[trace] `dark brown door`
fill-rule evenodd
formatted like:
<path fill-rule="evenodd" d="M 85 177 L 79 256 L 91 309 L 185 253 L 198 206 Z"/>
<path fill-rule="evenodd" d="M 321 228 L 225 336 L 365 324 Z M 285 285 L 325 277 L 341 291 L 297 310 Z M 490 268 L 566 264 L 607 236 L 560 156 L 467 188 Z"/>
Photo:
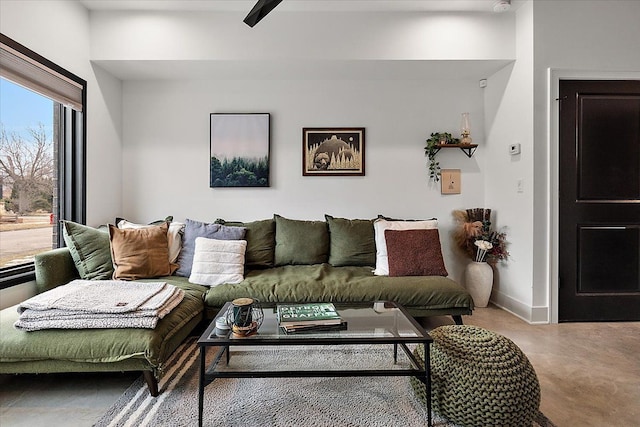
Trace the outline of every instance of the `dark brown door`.
<path fill-rule="evenodd" d="M 640 81 L 560 81 L 559 169 L 559 321 L 591 321 L 640 320 Z"/>

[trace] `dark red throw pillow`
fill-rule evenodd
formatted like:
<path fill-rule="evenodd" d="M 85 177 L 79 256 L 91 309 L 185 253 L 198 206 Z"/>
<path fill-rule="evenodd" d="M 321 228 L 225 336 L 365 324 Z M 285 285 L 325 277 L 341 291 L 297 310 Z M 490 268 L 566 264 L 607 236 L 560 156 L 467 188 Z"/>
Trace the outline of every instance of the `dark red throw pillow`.
<path fill-rule="evenodd" d="M 437 229 L 418 229 L 414 230 L 385 230 L 385 238 L 387 246 L 389 269 L 389 276 L 395 277 L 400 276 L 447 276 L 448 273 L 445 267 L 441 249 L 439 234 Z"/>

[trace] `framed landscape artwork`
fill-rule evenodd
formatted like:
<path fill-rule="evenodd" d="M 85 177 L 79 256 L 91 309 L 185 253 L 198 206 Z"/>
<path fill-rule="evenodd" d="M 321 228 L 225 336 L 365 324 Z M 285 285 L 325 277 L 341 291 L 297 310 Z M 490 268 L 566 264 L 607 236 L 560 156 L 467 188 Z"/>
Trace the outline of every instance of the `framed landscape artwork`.
<path fill-rule="evenodd" d="M 210 118 L 210 187 L 269 187 L 269 181 L 270 127 L 270 114 L 266 113 L 237 114 L 231 113 L 211 113 Z"/>
<path fill-rule="evenodd" d="M 303 128 L 303 176 L 365 176 L 365 128 Z"/>

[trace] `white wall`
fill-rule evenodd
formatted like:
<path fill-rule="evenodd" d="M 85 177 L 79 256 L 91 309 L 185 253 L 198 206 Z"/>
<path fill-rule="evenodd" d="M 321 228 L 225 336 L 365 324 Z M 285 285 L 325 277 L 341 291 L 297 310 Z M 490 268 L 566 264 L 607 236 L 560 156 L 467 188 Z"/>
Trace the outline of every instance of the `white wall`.
<path fill-rule="evenodd" d="M 640 2 L 636 1 L 591 1 L 533 2 L 534 14 L 534 154 L 535 174 L 533 208 L 534 225 L 532 239 L 534 244 L 533 259 L 533 307 L 546 304 L 549 289 L 557 290 L 557 272 L 550 267 L 557 262 L 557 253 L 553 251 L 557 244 L 557 235 L 553 234 L 554 225 L 551 221 L 557 214 L 557 206 L 551 195 L 557 194 L 557 170 L 550 167 L 557 155 L 558 148 L 554 139 L 548 135 L 548 130 L 552 130 L 552 120 L 548 120 L 548 111 L 557 111 L 554 100 L 549 98 L 549 87 L 547 79 L 549 69 L 560 70 L 566 75 L 582 75 L 588 78 L 611 78 L 617 72 L 635 72 L 636 78 L 640 70 L 640 52 L 639 48 L 640 28 L 638 21 L 640 14 Z M 557 301 L 552 300 L 550 318 L 557 319 Z"/>
<path fill-rule="evenodd" d="M 514 49 L 513 39 L 507 36 L 513 29 L 514 21 L 510 15 L 467 13 L 437 13 L 321 12 L 305 13 L 277 11 L 252 29 L 242 22 L 244 14 L 231 12 L 157 12 L 129 11 L 95 11 L 91 13 L 91 53 L 94 60 L 305 60 L 363 60 L 370 59 L 403 60 L 433 59 L 444 60 L 511 59 Z"/>
<path fill-rule="evenodd" d="M 0 4 L 0 31 L 4 34 L 87 81 L 87 223 L 96 225 L 103 223 L 121 211 L 121 83 L 112 76 L 92 67 L 89 61 L 89 13 L 83 6 L 76 2 L 60 0 L 36 1 L 2 0 Z"/>
<path fill-rule="evenodd" d="M 637 42 L 640 38 L 640 27 L 636 24 L 640 13 L 640 1 L 537 1 L 523 3 L 516 13 L 516 62 L 491 77 L 485 95 L 485 112 L 487 119 L 487 143 L 485 173 L 485 205 L 499 208 L 498 225 L 509 225 L 512 259 L 497 271 L 500 280 L 494 286 L 493 301 L 531 322 L 546 322 L 557 318 L 557 301 L 553 300 L 557 286 L 557 272 L 552 268 L 557 262 L 557 236 L 553 233 L 557 207 L 553 196 L 557 196 L 556 170 L 551 168 L 558 149 L 550 135 L 552 122 L 548 119 L 550 111 L 557 114 L 553 99 L 549 99 L 548 70 L 553 69 L 564 75 L 587 75 L 593 78 L 611 78 L 617 72 L 640 71 L 640 56 Z M 514 141 L 522 144 L 522 154 L 512 157 L 507 154 L 507 146 Z M 524 179 L 524 194 L 516 193 L 517 179 Z"/>
<path fill-rule="evenodd" d="M 506 227 L 510 256 L 509 262 L 497 264 L 492 301 L 528 320 L 533 320 L 532 308 L 533 246 L 533 169 L 534 163 L 533 118 L 533 7 L 530 2 L 521 6 L 516 13 L 516 62 L 490 77 L 485 93 L 485 109 L 487 136 L 487 147 L 485 151 L 485 162 L 482 169 L 485 179 L 485 206 L 495 209 L 494 224 L 497 228 Z M 510 156 L 508 146 L 514 143 L 521 144 L 521 154 Z M 517 191 L 517 180 L 523 181 L 523 193 Z M 546 317 L 546 304 L 542 308 Z"/>
<path fill-rule="evenodd" d="M 122 211 L 122 111 L 122 82 L 96 65 L 91 65 L 88 92 L 87 142 L 87 224 L 94 226 L 113 221 L 114 216 Z"/>
<path fill-rule="evenodd" d="M 86 71 L 88 66 L 89 48 L 88 38 L 89 30 L 89 15 L 86 9 L 77 3 L 61 0 L 55 0 L 43 2 L 12 0 L 3 0 L 0 4 L 0 31 L 4 34 L 43 56 L 83 78 L 88 77 L 80 75 Z"/>
<path fill-rule="evenodd" d="M 448 269 L 457 280 L 464 262 L 451 253 L 449 233 L 452 226 L 451 210 L 483 205 L 483 148 L 470 160 L 460 150 L 442 150 L 438 157 L 443 167 L 463 169 L 463 194 L 441 197 L 438 186 L 429 186 L 423 145 L 431 132 L 446 131 L 459 135 L 460 113 L 470 111 L 475 142 L 484 143 L 483 93 L 478 84 L 479 73 L 514 58 L 513 16 L 489 14 L 359 13 L 324 12 L 309 14 L 289 12 L 274 14 L 253 29 L 245 26 L 239 13 L 91 12 L 91 59 L 123 78 L 123 215 L 140 222 L 170 215 L 210 221 L 219 218 L 249 220 L 271 217 L 275 213 L 298 219 L 322 219 L 324 214 L 354 218 L 370 218 L 380 214 L 408 218 L 440 218 Z M 267 189 L 214 189 L 208 188 L 209 114 L 215 112 L 267 112 L 272 114 L 271 187 Z M 361 126 L 366 128 L 366 177 L 302 177 L 302 127 Z M 429 66 L 439 71 L 419 74 Z M 219 72 L 230 66 L 231 73 Z"/>
<path fill-rule="evenodd" d="M 89 59 L 89 15 L 86 9 L 77 2 L 51 0 L 41 1 L 1 0 L 0 5 L 0 32 L 87 81 L 87 223 L 96 225 L 105 222 L 121 212 L 121 193 L 122 189 L 121 172 L 121 81 L 106 73 L 92 69 Z M 0 309 L 10 306 L 35 294 L 33 281 L 0 291 Z"/>
<path fill-rule="evenodd" d="M 269 218 L 275 213 L 295 219 L 324 219 L 324 214 L 352 218 L 372 218 L 380 214 L 403 218 L 439 218 L 447 265 L 452 276 L 459 276 L 460 264 L 450 252 L 451 211 L 458 208 L 481 206 L 483 199 L 482 179 L 476 179 L 484 154 L 480 148 L 471 160 L 458 150 L 442 150 L 438 157 L 443 166 L 462 169 L 462 195 L 441 196 L 439 187 L 429 187 L 424 150 L 425 140 L 432 131 L 459 132 L 460 112 L 470 111 L 477 142 L 483 144 L 482 93 L 476 81 L 332 81 L 310 80 L 284 81 L 162 81 L 127 81 L 124 85 L 123 213 L 132 220 L 147 221 L 173 214 L 176 220 L 187 218 L 208 221 L 218 218 L 246 220 Z M 209 114 L 216 112 L 267 112 L 271 114 L 271 188 L 209 188 Z M 366 127 L 366 177 L 302 177 L 302 127 Z"/>

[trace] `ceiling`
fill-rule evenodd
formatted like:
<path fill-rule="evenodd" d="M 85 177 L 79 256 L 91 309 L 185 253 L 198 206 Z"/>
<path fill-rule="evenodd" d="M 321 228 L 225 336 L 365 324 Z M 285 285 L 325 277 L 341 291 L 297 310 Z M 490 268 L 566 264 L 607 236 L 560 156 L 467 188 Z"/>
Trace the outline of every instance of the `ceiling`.
<path fill-rule="evenodd" d="M 451 11 L 462 12 L 492 12 L 495 0 L 285 0 L 278 6 L 278 10 L 285 11 L 396 11 L 401 12 L 416 11 L 447 12 Z M 249 11 L 257 0 L 77 0 L 90 10 L 159 10 L 182 11 Z M 516 4 L 510 9 L 513 10 Z"/>

